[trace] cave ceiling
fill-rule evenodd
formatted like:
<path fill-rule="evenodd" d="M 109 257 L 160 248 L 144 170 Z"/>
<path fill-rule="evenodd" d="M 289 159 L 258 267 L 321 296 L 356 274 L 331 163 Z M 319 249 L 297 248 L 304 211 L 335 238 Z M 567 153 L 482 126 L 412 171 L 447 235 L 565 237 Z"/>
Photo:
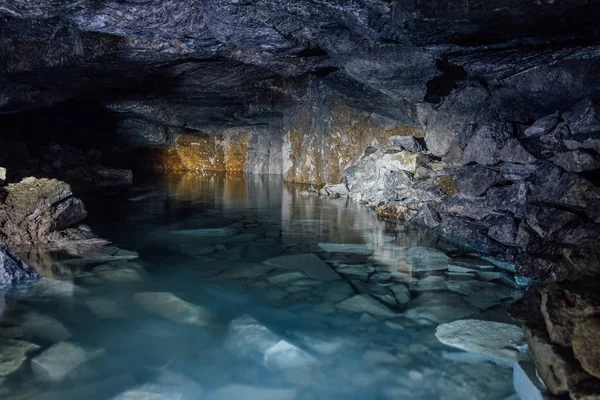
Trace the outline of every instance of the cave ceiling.
<path fill-rule="evenodd" d="M 478 86 L 487 91 L 507 118 L 539 117 L 560 104 L 596 94 L 600 72 L 600 0 L 459 0 L 401 0 L 397 1 L 355 0 L 112 0 L 0 0 L 0 114 L 50 106 L 69 99 L 93 100 L 124 117 L 134 116 L 170 126 L 199 129 L 205 126 L 265 124 L 278 120 L 283 108 L 302 97 L 302 88 L 309 80 L 319 80 L 353 106 L 411 124 L 418 122 L 415 111 L 420 104 L 440 104 L 457 87 Z"/>

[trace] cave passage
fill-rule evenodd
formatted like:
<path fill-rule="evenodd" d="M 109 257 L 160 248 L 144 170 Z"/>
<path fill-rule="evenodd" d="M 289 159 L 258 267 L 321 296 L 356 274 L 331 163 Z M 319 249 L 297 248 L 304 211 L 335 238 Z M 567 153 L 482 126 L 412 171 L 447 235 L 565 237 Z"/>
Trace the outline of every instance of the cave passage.
<path fill-rule="evenodd" d="M 79 400 L 316 400 L 327 399 L 418 400 L 595 400 L 600 391 L 600 0 L 430 0 L 201 0 L 0 0 L 0 399 Z"/>

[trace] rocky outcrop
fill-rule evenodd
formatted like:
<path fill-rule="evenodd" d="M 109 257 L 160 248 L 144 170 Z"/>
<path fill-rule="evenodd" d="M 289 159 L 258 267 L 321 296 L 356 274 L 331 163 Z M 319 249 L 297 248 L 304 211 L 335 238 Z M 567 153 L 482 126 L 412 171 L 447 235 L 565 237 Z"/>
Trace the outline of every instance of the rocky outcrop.
<path fill-rule="evenodd" d="M 582 394 L 590 392 L 590 388 L 600 385 L 598 330 L 598 315 L 600 311 L 600 299 L 595 281 L 571 283 L 554 283 L 541 288 L 531 288 L 524 298 L 511 307 L 510 312 L 513 317 L 525 324 L 525 336 L 539 376 L 552 394 L 559 396 L 568 394 L 573 398 L 587 398 Z"/>
<path fill-rule="evenodd" d="M 7 185 L 3 190 L 2 202 L 0 204 L 0 239 L 12 247 L 39 245 L 45 245 L 59 247 L 65 247 L 73 245 L 82 246 L 95 246 L 102 245 L 107 242 L 96 237 L 87 226 L 79 224 L 87 215 L 82 201 L 74 196 L 69 185 L 58 180 L 27 178 L 19 183 Z"/>
<path fill-rule="evenodd" d="M 454 239 L 498 255 L 515 264 L 519 275 L 539 281 L 567 279 L 574 280 L 598 274 L 600 266 L 596 245 L 600 229 L 597 212 L 600 207 L 600 189 L 589 174 L 581 173 L 585 166 L 569 167 L 562 161 L 568 159 L 575 163 L 583 158 L 571 156 L 568 147 L 581 130 L 592 129 L 600 122 L 596 110 L 580 105 L 567 112 L 552 114 L 531 124 L 481 123 L 474 126 L 453 144 L 452 152 L 439 160 L 432 156 L 427 147 L 408 146 L 420 153 L 399 150 L 391 145 L 369 148 L 358 161 L 345 170 L 341 185 L 326 185 L 320 193 L 331 196 L 347 196 L 363 202 L 379 210 L 380 215 L 426 226 Z M 587 149 L 587 157 L 595 162 L 600 160 L 600 153 Z M 585 119 L 588 129 L 576 125 Z M 425 134 L 426 142 L 430 147 L 434 142 Z M 592 169 L 596 168 L 594 163 L 585 163 Z"/>

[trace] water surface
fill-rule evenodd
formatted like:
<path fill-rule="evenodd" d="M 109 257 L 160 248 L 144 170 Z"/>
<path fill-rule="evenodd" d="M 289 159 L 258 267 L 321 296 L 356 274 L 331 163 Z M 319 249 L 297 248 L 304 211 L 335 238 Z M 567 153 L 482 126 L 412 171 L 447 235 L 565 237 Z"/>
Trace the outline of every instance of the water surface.
<path fill-rule="evenodd" d="M 434 335 L 437 324 L 464 317 L 505 321 L 504 308 L 519 295 L 511 273 L 465 248 L 425 231 L 377 220 L 374 213 L 347 199 L 326 199 L 304 195 L 301 187 L 283 183 L 280 178 L 264 176 L 249 177 L 187 174 L 89 194 L 85 200 L 90 215 L 86 223 L 124 252 L 80 260 L 63 254 L 28 254 L 30 262 L 43 270 L 45 276 L 69 283 L 58 287 L 44 283 L 9 291 L 0 325 L 0 336 L 38 344 L 18 370 L 0 378 L 0 395 L 4 399 L 111 399 L 142 384 L 145 391 L 132 394 L 128 399 L 368 399 L 503 399 L 513 396 L 511 369 L 440 344 Z M 69 354 L 66 361 L 47 361 L 58 376 L 47 378 L 34 359 L 57 342 L 68 342 L 86 353 L 75 368 Z"/>

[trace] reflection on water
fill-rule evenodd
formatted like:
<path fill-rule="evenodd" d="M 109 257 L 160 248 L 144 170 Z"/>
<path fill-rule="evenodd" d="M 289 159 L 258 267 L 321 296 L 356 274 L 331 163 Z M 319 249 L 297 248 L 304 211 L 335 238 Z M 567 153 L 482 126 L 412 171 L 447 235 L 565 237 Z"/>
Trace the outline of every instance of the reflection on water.
<path fill-rule="evenodd" d="M 126 188 L 112 188 L 86 198 L 92 231 L 113 240 L 114 246 L 82 259 L 34 251 L 23 255 L 47 277 L 38 283 L 9 290 L 0 323 L 0 395 L 4 399 L 250 399 L 505 399 L 513 394 L 510 368 L 442 346 L 434 335 L 437 324 L 465 317 L 505 321 L 503 310 L 520 295 L 510 273 L 449 242 L 427 232 L 377 220 L 373 213 L 345 199 L 325 199 L 303 195 L 301 187 L 285 183 L 279 178 L 189 174 Z"/>

